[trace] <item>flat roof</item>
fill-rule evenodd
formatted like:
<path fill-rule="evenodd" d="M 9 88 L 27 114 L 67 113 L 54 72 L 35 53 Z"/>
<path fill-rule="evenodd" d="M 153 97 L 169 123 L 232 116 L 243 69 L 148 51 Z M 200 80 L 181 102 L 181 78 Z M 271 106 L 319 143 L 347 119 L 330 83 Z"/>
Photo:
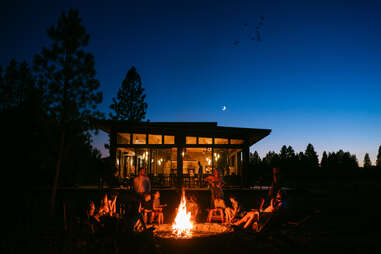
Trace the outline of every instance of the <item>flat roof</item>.
<path fill-rule="evenodd" d="M 271 133 L 271 129 L 246 128 L 234 127 L 218 126 L 216 122 L 135 122 L 120 120 L 95 120 L 95 125 L 100 129 L 110 134 L 112 129 L 117 132 L 136 133 L 144 133 L 168 135 L 182 135 L 189 136 L 210 137 L 223 138 L 244 139 L 250 146 L 267 136 Z"/>

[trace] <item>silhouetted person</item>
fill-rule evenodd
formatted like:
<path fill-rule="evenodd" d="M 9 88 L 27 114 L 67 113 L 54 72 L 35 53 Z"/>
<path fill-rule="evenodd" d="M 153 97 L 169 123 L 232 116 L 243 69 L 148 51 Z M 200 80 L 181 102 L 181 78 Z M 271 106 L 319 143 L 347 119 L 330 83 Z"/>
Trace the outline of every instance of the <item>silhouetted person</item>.
<path fill-rule="evenodd" d="M 268 198 L 271 199 L 275 198 L 276 194 L 280 191 L 281 187 L 280 178 L 280 172 L 279 168 L 274 167 L 273 170 L 273 180 L 272 184 L 268 193 Z"/>
<path fill-rule="evenodd" d="M 211 193 L 211 197 L 212 207 L 214 204 L 214 200 L 219 199 L 223 199 L 224 197 L 223 189 L 222 188 L 224 184 L 223 180 L 219 171 L 220 170 L 214 169 L 214 174 L 205 178 L 205 181 L 209 183 L 210 185 Z"/>
<path fill-rule="evenodd" d="M 203 169 L 203 168 L 201 164 L 199 160 L 198 163 L 199 167 L 198 172 L 199 185 L 201 188 L 202 183 Z"/>
<path fill-rule="evenodd" d="M 136 192 L 139 203 L 140 203 L 143 201 L 146 194 L 150 194 L 151 192 L 151 185 L 150 180 L 145 174 L 145 170 L 144 168 L 140 168 L 139 170 L 139 174 L 138 176 L 134 178 L 133 183 L 135 192 Z"/>

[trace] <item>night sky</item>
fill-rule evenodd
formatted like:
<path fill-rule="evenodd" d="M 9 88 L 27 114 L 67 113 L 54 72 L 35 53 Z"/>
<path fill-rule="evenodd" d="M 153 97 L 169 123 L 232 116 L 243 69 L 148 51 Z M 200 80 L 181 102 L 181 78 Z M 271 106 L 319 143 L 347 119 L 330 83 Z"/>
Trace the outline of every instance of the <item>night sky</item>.
<path fill-rule="evenodd" d="M 1 34 L 0 47 L 0 63 L 4 68 L 13 57 L 31 63 L 33 55 L 49 44 L 45 31 L 50 26 L 56 23 L 61 12 L 71 7 L 79 9 L 84 24 L 91 37 L 87 50 L 95 56 L 97 75 L 105 98 L 99 108 L 102 112 L 108 112 L 111 101 L 130 67 L 134 65 L 141 76 L 147 96 L 148 109 L 147 118 L 153 121 L 217 121 L 219 125 L 225 126 L 273 129 L 270 135 L 252 147 L 263 157 L 270 149 L 279 152 L 282 145 L 291 145 L 297 152 L 304 151 L 308 143 L 312 143 L 320 156 L 323 150 L 334 151 L 341 149 L 355 153 L 361 166 L 366 151 L 370 154 L 373 165 L 381 139 L 381 1 L 205 1 L 71 1 L 59 4 L 52 1 L 20 1 L 14 0 L 1 4 L 0 13 Z M 250 40 L 260 17 L 264 15 L 264 25 L 261 31 L 262 41 Z M 103 144 L 108 142 L 107 136 L 103 133 L 94 138 L 94 144 L 106 156 Z M 226 111 L 221 110 L 222 106 L 226 106 Z"/>

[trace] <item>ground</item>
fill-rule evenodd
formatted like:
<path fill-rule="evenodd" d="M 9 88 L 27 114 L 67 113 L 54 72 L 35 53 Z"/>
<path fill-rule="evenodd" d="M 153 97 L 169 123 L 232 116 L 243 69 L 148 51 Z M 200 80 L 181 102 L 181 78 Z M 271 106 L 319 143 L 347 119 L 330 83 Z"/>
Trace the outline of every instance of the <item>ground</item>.
<path fill-rule="evenodd" d="M 11 253 L 37 252 L 42 253 L 194 253 L 333 253 L 377 253 L 379 242 L 379 228 L 377 224 L 379 220 L 379 213 L 377 204 L 381 188 L 378 179 L 348 179 L 344 182 L 336 181 L 330 184 L 317 184 L 295 188 L 287 192 L 287 215 L 278 222 L 259 234 L 251 231 L 239 230 L 231 234 L 221 235 L 207 238 L 187 240 L 166 240 L 153 238 L 151 233 L 135 234 L 112 229 L 96 235 L 84 234 L 79 227 L 82 214 L 90 200 L 98 200 L 105 193 L 93 190 L 62 190 L 58 192 L 57 213 L 55 217 L 49 217 L 46 212 L 49 199 L 49 192 L 44 190 L 32 190 L 24 195 L 24 201 L 28 209 L 4 218 L 10 220 L 3 222 L 14 226 L 7 228 L 7 237 L 2 239 L 2 248 Z M 246 208 L 254 208 L 258 205 L 257 201 L 265 192 L 248 190 L 232 191 L 226 190 L 225 195 L 233 194 L 238 197 Z M 168 203 L 165 221 L 169 224 L 173 219 L 173 211 L 178 204 L 179 192 L 166 190 L 161 192 L 162 196 L 162 203 Z M 198 191 L 193 193 L 199 198 L 200 205 L 203 212 L 199 220 L 205 220 L 209 196 L 209 191 Z M 69 232 L 64 232 L 63 213 L 64 202 L 70 226 Z M 131 193 L 127 191 L 120 191 L 120 202 L 129 200 Z M 16 221 L 12 221 L 13 217 L 18 217 Z M 300 223 L 297 227 L 293 222 Z"/>

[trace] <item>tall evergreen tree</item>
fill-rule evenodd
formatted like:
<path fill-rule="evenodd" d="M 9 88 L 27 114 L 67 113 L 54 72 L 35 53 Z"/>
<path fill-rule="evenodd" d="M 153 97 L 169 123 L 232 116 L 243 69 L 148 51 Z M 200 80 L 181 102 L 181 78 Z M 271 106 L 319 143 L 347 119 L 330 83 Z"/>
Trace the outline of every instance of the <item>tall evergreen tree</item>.
<path fill-rule="evenodd" d="M 364 157 L 363 163 L 363 167 L 366 168 L 370 168 L 372 166 L 369 154 L 367 152 Z"/>
<path fill-rule="evenodd" d="M 93 55 L 84 51 L 84 49 L 87 45 L 90 37 L 82 23 L 82 21 L 77 10 L 70 9 L 67 13 L 63 12 L 56 25 L 51 26 L 47 31 L 48 37 L 52 40 L 52 44 L 50 48 L 43 48 L 41 54 L 37 54 L 34 59 L 34 68 L 38 76 L 38 83 L 40 87 L 45 87 L 44 92 L 45 104 L 49 115 L 57 120 L 61 129 L 58 157 L 57 161 L 51 201 L 51 208 L 54 208 L 56 189 L 60 172 L 63 156 L 67 142 L 66 137 L 68 133 L 78 133 L 84 135 L 89 139 L 90 135 L 88 131 L 92 128 L 91 117 L 100 117 L 101 113 L 96 109 L 98 104 L 102 102 L 102 93 L 97 91 L 99 87 L 99 82 L 95 77 L 96 73 L 94 59 Z"/>
<path fill-rule="evenodd" d="M 318 156 L 315 150 L 314 149 L 313 145 L 309 143 L 306 148 L 304 155 L 306 163 L 306 167 L 307 165 L 310 169 L 314 169 L 318 168 L 319 164 Z"/>
<path fill-rule="evenodd" d="M 380 144 L 378 151 L 376 162 L 376 166 L 379 167 L 381 167 L 381 146 Z"/>
<path fill-rule="evenodd" d="M 140 76 L 137 72 L 135 67 L 133 65 L 127 73 L 125 78 L 122 83 L 122 84 L 117 93 L 117 97 L 113 98 L 113 102 L 109 107 L 114 111 L 108 115 L 113 119 L 120 120 L 136 121 L 140 121 L 144 119 L 146 114 L 147 106 L 145 99 L 144 89 L 142 86 L 142 82 Z"/>
<path fill-rule="evenodd" d="M 252 164 L 254 166 L 260 165 L 261 163 L 261 159 L 257 151 L 254 151 L 254 153 L 250 153 L 250 157 L 249 160 L 250 164 Z"/>
<path fill-rule="evenodd" d="M 321 168 L 325 169 L 328 168 L 328 157 L 326 151 L 324 151 L 322 155 L 321 163 L 320 164 Z"/>

